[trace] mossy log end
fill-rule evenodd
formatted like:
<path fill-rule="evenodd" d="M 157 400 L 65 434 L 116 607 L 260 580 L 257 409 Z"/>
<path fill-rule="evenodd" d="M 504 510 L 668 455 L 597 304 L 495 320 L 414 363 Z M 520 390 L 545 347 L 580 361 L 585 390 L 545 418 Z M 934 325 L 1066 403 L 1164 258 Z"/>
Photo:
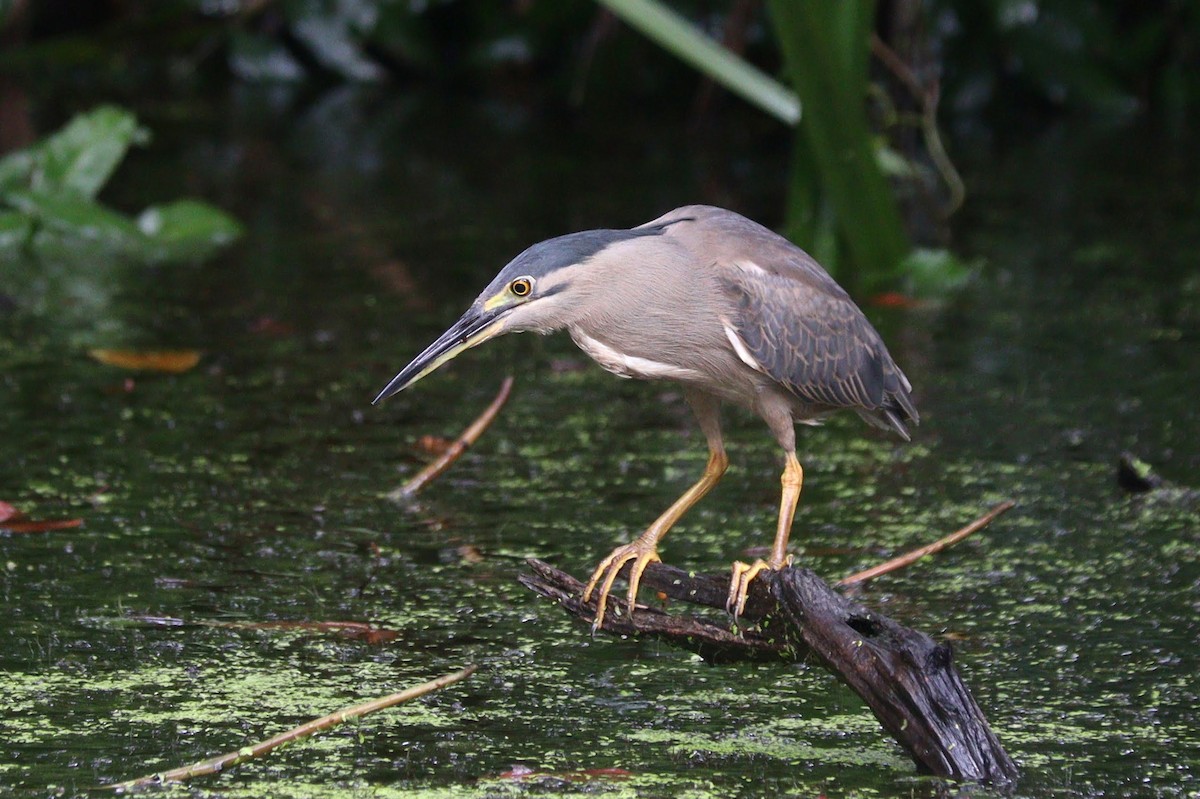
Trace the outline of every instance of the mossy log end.
<path fill-rule="evenodd" d="M 796 662 L 812 655 L 863 698 L 885 729 L 901 744 L 921 771 L 942 777 L 1001 784 L 1016 780 L 1018 769 L 1000 744 L 955 667 L 950 646 L 904 626 L 834 591 L 810 570 L 789 567 L 754 581 L 742 622 L 746 627 L 736 630 L 725 617 L 721 622 L 640 605 L 632 618 L 625 603 L 614 592 L 603 630 L 611 634 L 652 637 L 686 648 L 713 662 L 774 659 Z M 645 571 L 641 584 L 671 598 L 723 610 L 728 588 L 728 576 L 696 575 L 656 562 Z M 559 603 L 571 614 L 590 623 L 596 605 L 580 601 L 583 585 L 571 576 L 539 560 L 528 561 L 533 573 L 518 578 L 528 588 Z"/>

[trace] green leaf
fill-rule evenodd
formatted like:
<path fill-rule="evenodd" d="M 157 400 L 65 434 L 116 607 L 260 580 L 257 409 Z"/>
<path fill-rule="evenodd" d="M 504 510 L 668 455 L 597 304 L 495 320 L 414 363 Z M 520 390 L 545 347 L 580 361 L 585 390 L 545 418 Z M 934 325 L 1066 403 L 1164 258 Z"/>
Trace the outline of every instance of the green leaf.
<path fill-rule="evenodd" d="M 244 31 L 239 29 L 234 29 L 229 40 L 229 59 L 230 67 L 237 76 L 246 81 L 285 82 L 301 80 L 304 76 L 304 67 L 290 54 L 285 46 L 269 37 Z"/>
<path fill-rule="evenodd" d="M 877 144 L 875 152 L 877 166 L 884 175 L 890 178 L 907 179 L 915 178 L 920 172 L 913 162 L 895 149 L 885 144 Z"/>
<path fill-rule="evenodd" d="M 141 242 L 142 235 L 135 225 L 126 217 L 86 198 L 67 194 L 48 194 L 32 191 L 21 191 L 4 194 L 4 200 L 36 221 L 46 230 L 123 248 L 137 248 Z"/>
<path fill-rule="evenodd" d="M 875 289 L 892 284 L 900 275 L 898 267 L 911 246 L 891 186 L 879 167 L 864 102 L 868 92 L 870 22 L 875 8 L 873 0 L 768 0 L 767 6 L 792 83 L 804 104 L 805 114 L 798 131 L 809 152 L 805 162 L 815 173 L 815 180 L 802 185 L 801 190 L 811 194 L 813 184 L 820 187 L 820 199 L 810 197 L 796 207 L 816 209 L 827 204 L 834 217 L 846 268 L 840 270 L 839 279 L 861 289 Z M 801 246 L 814 246 L 813 241 L 800 241 Z"/>
<path fill-rule="evenodd" d="M 77 115 L 63 128 L 30 150 L 35 161 L 32 177 L 32 188 L 41 192 L 56 194 L 69 193 L 86 198 L 94 198 L 121 162 L 131 146 L 149 141 L 149 132 L 137 124 L 136 117 L 129 111 L 113 106 L 102 106 L 84 114 Z"/>
<path fill-rule="evenodd" d="M 0 192 L 27 188 L 34 164 L 34 158 L 28 150 L 20 150 L 9 154 L 0 160 Z"/>
<path fill-rule="evenodd" d="M 149 136 L 129 111 L 105 105 L 73 119 L 67 126 L 35 145 L 0 160 L 0 250 L 29 245 L 38 255 L 81 252 L 90 260 L 105 254 L 145 262 L 201 259 L 241 235 L 240 225 L 224 212 L 199 201 L 185 200 L 147 209 L 136 222 L 94 200 L 131 146 L 146 141 Z M 5 204 L 16 210 L 4 210 Z"/>
<path fill-rule="evenodd" d="M 359 31 L 371 24 L 374 16 L 374 4 L 349 2 L 345 0 L 331 5 L 311 0 L 291 4 L 293 12 L 291 33 L 307 47 L 314 58 L 324 67 L 350 80 L 366 82 L 378 81 L 384 77 L 383 69 L 369 58 L 363 48 L 363 38 Z"/>
<path fill-rule="evenodd" d="M 948 250 L 918 248 L 911 251 L 902 263 L 911 294 L 916 297 L 931 299 L 945 296 L 962 287 L 978 268 L 978 263 L 967 263 L 958 258 Z"/>
<path fill-rule="evenodd" d="M 138 217 L 137 227 L 147 238 L 156 259 L 161 260 L 201 259 L 238 238 L 242 233 L 242 228 L 237 221 L 224 212 L 203 202 L 184 199 L 165 205 L 148 208 Z"/>
<path fill-rule="evenodd" d="M 751 103 L 788 125 L 796 125 L 801 116 L 801 104 L 795 93 L 703 33 L 685 18 L 658 0 L 598 0 L 603 6 L 677 57 Z"/>
<path fill-rule="evenodd" d="M 25 215 L 18 212 L 6 211 L 0 211 L 0 251 L 19 248 L 27 243 L 32 232 L 33 226 L 31 220 Z"/>

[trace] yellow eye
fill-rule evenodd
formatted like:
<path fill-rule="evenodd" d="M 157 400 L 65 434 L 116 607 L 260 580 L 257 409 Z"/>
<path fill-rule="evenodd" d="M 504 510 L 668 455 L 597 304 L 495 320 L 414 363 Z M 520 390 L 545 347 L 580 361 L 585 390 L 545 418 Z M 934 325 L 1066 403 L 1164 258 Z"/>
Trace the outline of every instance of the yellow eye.
<path fill-rule="evenodd" d="M 532 290 L 532 280 L 527 277 L 521 277 L 512 281 L 509 286 L 509 291 L 514 295 L 522 298 L 528 296 Z"/>

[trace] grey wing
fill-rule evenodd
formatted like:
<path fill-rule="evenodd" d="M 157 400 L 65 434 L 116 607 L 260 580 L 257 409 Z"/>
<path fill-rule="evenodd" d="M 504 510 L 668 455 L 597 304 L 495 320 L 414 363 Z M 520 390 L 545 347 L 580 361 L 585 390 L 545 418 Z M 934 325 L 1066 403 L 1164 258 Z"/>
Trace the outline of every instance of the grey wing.
<path fill-rule="evenodd" d="M 823 407 L 854 409 L 870 423 L 893 430 L 908 439 L 907 422 L 918 423 L 919 416 L 912 402 L 910 383 L 888 353 L 882 339 L 851 299 L 839 289 L 829 290 L 781 270 L 771 270 L 734 264 L 723 270 L 725 284 L 735 303 L 738 318 L 732 321 L 737 335 L 758 368 L 805 403 Z"/>

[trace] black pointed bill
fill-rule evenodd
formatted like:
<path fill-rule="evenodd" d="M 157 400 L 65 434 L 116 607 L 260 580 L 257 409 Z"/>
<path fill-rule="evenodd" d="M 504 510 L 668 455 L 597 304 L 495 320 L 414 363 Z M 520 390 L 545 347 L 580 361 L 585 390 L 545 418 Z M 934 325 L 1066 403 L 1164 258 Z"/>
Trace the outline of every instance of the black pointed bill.
<path fill-rule="evenodd" d="M 509 308 L 499 307 L 490 309 L 471 309 L 393 378 L 371 403 L 376 404 L 409 387 L 461 353 L 486 341 L 503 332 L 503 318 Z"/>

